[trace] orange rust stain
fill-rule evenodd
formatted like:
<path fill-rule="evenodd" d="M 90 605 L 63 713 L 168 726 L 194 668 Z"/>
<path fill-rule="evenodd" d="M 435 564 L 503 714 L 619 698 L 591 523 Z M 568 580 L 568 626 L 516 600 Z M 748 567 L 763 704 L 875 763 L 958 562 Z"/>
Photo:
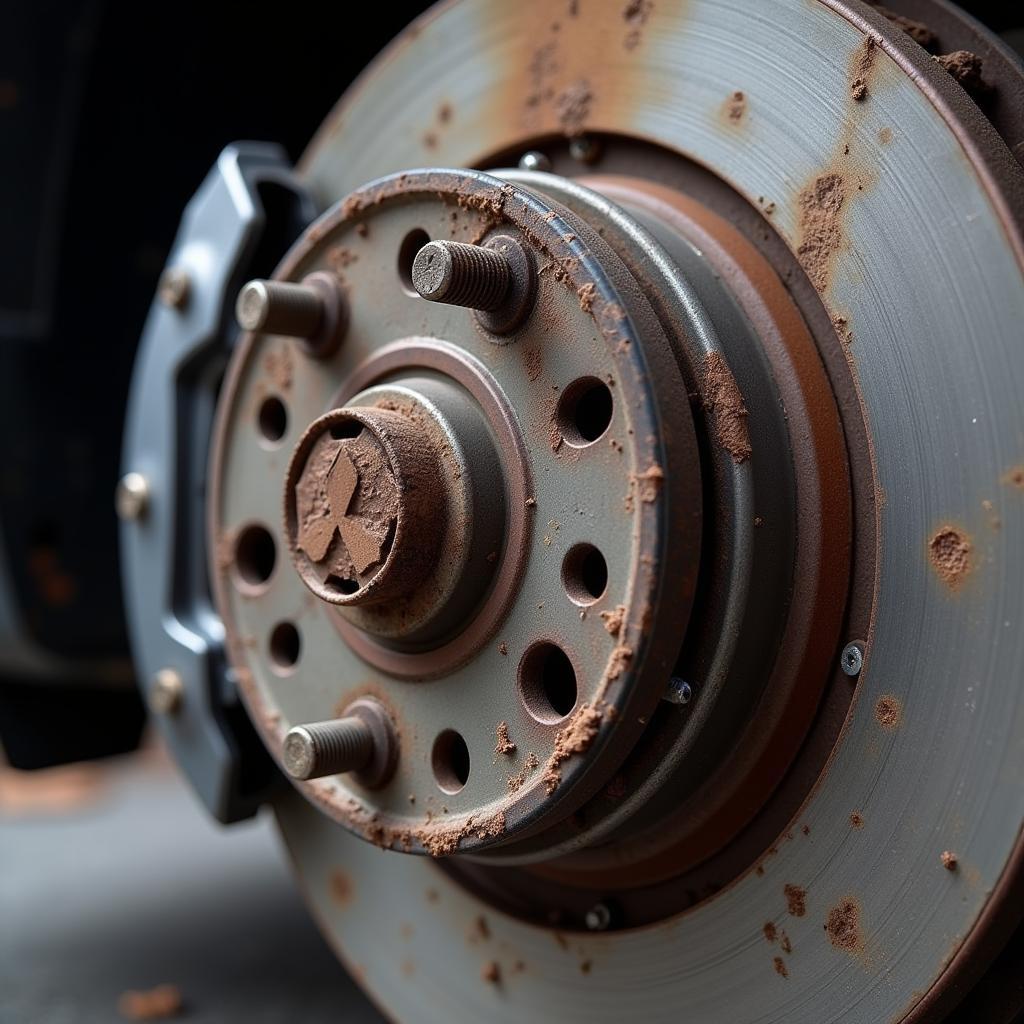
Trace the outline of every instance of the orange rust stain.
<path fill-rule="evenodd" d="M 425 896 L 428 903 L 438 903 L 440 898 L 438 891 L 432 888 L 426 890 Z"/>
<path fill-rule="evenodd" d="M 340 908 L 344 908 L 350 905 L 354 896 L 354 888 L 349 874 L 341 868 L 336 868 L 331 871 L 328 882 L 329 894 L 332 902 Z"/>
<path fill-rule="evenodd" d="M 784 978 L 788 978 L 788 970 L 782 958 L 777 956 L 776 956 L 773 961 L 775 972 Z"/>
<path fill-rule="evenodd" d="M 902 706 L 898 698 L 891 694 L 881 696 L 875 704 L 875 717 L 879 724 L 885 729 L 894 729 L 899 726 L 902 718 Z"/>
<path fill-rule="evenodd" d="M 864 820 L 860 812 L 854 811 L 849 816 L 850 825 L 855 829 L 861 829 L 864 825 Z"/>
<path fill-rule="evenodd" d="M 968 534 L 957 526 L 947 524 L 940 527 L 929 540 L 928 547 L 929 559 L 934 570 L 944 584 L 951 590 L 955 591 L 959 589 L 972 568 L 972 545 Z"/>
<path fill-rule="evenodd" d="M 744 119 L 747 109 L 747 99 L 744 92 L 736 90 L 723 102 L 721 109 L 721 118 L 726 125 L 739 126 Z"/>
<path fill-rule="evenodd" d="M 833 171 L 819 176 L 801 192 L 798 199 L 799 211 L 799 239 L 797 256 L 812 283 L 819 292 L 826 291 L 830 283 L 834 258 L 844 242 L 842 212 L 847 199 L 850 184 L 844 175 Z"/>
<path fill-rule="evenodd" d="M 850 63 L 850 85 L 851 95 L 854 101 L 861 102 L 867 97 L 869 84 L 877 53 L 876 41 L 868 35 L 854 53 Z"/>
<path fill-rule="evenodd" d="M 1004 474 L 1002 481 L 1005 485 L 1014 487 L 1020 490 L 1024 491 L 1024 465 L 1018 465 L 1013 467 Z"/>
<path fill-rule="evenodd" d="M 863 938 L 861 932 L 861 910 L 859 901 L 852 897 L 843 897 L 830 911 L 824 927 L 832 946 L 853 954 L 863 949 Z"/>
<path fill-rule="evenodd" d="M 586 974 L 590 974 L 593 964 L 592 960 L 587 959 L 582 961 L 579 966 L 581 973 Z"/>
<path fill-rule="evenodd" d="M 403 976 L 408 977 L 412 977 L 415 973 L 415 962 L 410 958 L 404 958 L 401 962 L 400 969 Z"/>
<path fill-rule="evenodd" d="M 951 872 L 956 870 L 958 865 L 958 858 L 956 854 L 951 851 L 947 850 L 942 852 L 940 859 L 943 866 L 944 867 Z"/>
<path fill-rule="evenodd" d="M 787 904 L 787 909 L 790 915 L 797 917 L 803 917 L 806 913 L 806 889 L 789 883 L 784 886 L 784 893 Z"/>
<path fill-rule="evenodd" d="M 777 938 L 777 929 L 773 922 L 766 922 L 763 927 L 763 933 L 766 940 L 770 943 L 774 943 Z"/>
<path fill-rule="evenodd" d="M 488 961 L 481 967 L 481 979 L 488 983 L 496 985 L 500 984 L 501 980 L 501 972 L 499 964 L 494 961 Z"/>

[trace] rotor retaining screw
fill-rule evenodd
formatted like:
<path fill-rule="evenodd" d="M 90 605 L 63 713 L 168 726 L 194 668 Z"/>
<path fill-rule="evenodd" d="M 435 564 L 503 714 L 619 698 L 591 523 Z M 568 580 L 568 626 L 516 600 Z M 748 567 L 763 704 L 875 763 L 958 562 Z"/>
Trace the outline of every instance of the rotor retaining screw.
<path fill-rule="evenodd" d="M 584 916 L 584 921 L 586 928 L 590 931 L 604 931 L 608 929 L 612 922 L 613 915 L 609 906 L 604 903 L 597 903 L 587 910 Z"/>
<path fill-rule="evenodd" d="M 184 683 L 180 673 L 171 668 L 165 668 L 158 671 L 153 678 L 148 695 L 148 705 L 151 712 L 160 715 L 170 715 L 176 712 L 182 704 L 184 693 Z"/>
<path fill-rule="evenodd" d="M 148 482 L 144 476 L 137 472 L 129 472 L 124 475 L 118 483 L 115 493 L 115 510 L 118 518 L 124 521 L 134 521 L 144 517 L 149 501 L 149 487 Z"/>
<path fill-rule="evenodd" d="M 512 283 L 512 271 L 506 258 L 499 252 L 482 246 L 444 240 L 431 242 L 423 246 L 416 255 L 412 269 L 412 282 L 418 294 L 427 300 L 492 312 L 503 304 Z"/>
<path fill-rule="evenodd" d="M 844 673 L 851 677 L 856 677 L 862 671 L 864 656 L 864 645 L 859 641 L 854 641 L 846 645 L 841 655 L 841 666 Z"/>
<path fill-rule="evenodd" d="M 289 775 L 298 780 L 306 780 L 359 770 L 370 762 L 374 753 L 374 736 L 368 724 L 360 717 L 351 716 L 293 727 L 286 735 L 283 746 L 283 764 Z"/>
<path fill-rule="evenodd" d="M 320 331 L 324 318 L 324 302 L 318 290 L 308 285 L 258 279 L 247 282 L 239 293 L 236 305 L 236 318 L 242 329 L 299 338 L 312 338 Z"/>
<path fill-rule="evenodd" d="M 600 146 L 596 141 L 586 136 L 576 136 L 570 140 L 569 147 L 570 156 L 578 162 L 588 164 L 594 163 L 600 155 Z"/>
<path fill-rule="evenodd" d="M 681 705 L 685 705 L 689 703 L 692 698 L 693 693 L 691 685 L 680 677 L 672 676 L 663 698 L 670 703 Z"/>
<path fill-rule="evenodd" d="M 518 165 L 522 169 L 532 171 L 539 171 L 546 172 L 551 170 L 552 165 L 550 160 L 543 152 L 532 150 L 525 153 L 520 159 Z"/>

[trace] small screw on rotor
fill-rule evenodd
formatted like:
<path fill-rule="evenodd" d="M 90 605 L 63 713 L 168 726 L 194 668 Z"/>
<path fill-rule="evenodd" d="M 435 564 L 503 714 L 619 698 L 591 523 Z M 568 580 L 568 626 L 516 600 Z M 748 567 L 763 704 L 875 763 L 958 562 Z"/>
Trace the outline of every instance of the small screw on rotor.
<path fill-rule="evenodd" d="M 689 703 L 693 694 L 691 685 L 680 677 L 673 676 L 670 680 L 669 684 L 663 697 L 668 702 L 679 705 L 685 705 Z"/>
<path fill-rule="evenodd" d="M 550 160 L 543 152 L 532 150 L 523 154 L 518 163 L 519 168 L 526 170 L 547 172 L 551 170 L 552 165 Z"/>
<path fill-rule="evenodd" d="M 157 294 L 160 301 L 168 307 L 181 311 L 187 306 L 191 291 L 191 280 L 187 271 L 180 267 L 169 267 L 162 272 L 158 283 Z"/>
<path fill-rule="evenodd" d="M 844 673 L 851 677 L 856 677 L 862 671 L 864 656 L 864 645 L 859 641 L 854 641 L 846 645 L 841 655 L 841 666 Z"/>
<path fill-rule="evenodd" d="M 584 923 L 588 930 L 593 931 L 604 931 L 608 929 L 612 923 L 613 915 L 611 908 L 605 903 L 596 903 L 586 911 L 584 918 Z"/>

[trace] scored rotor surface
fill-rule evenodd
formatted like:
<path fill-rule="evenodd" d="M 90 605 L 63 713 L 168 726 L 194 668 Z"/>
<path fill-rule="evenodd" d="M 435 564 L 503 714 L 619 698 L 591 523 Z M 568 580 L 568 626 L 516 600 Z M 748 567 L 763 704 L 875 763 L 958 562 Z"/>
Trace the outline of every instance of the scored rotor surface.
<path fill-rule="evenodd" d="M 658 4 L 592 12 L 586 4 L 450 3 L 422 19 L 371 67 L 328 121 L 304 161 L 309 182 L 329 202 L 379 174 L 427 164 L 472 165 L 514 146 L 536 149 L 542 136 L 600 130 L 651 139 L 715 171 L 750 202 L 773 202 L 772 224 L 795 252 L 809 239 L 816 190 L 841 188 L 827 260 L 804 263 L 831 313 L 845 322 L 873 445 L 880 502 L 880 558 L 875 616 L 855 701 L 834 758 L 792 828 L 754 872 L 678 919 L 632 933 L 563 939 L 487 909 L 425 861 L 386 856 L 336 830 L 299 799 L 283 801 L 277 812 L 312 907 L 329 938 L 388 1013 L 402 1020 L 621 1020 L 623 1013 L 706 1022 L 900 1020 L 912 1011 L 968 938 L 1017 849 L 1024 804 L 1022 592 L 1024 513 L 1021 395 L 1024 378 L 1019 332 L 1024 310 L 1019 234 L 993 181 L 1012 195 L 1021 177 L 976 114 L 954 125 L 950 110 L 965 107 L 953 83 L 934 75 L 929 58 L 859 4 L 854 17 L 838 2 L 695 0 L 679 10 Z M 958 545 L 970 571 L 938 574 L 930 560 L 930 542 L 940 554 Z M 869 30 L 876 40 L 862 101 L 850 94 Z M 481 966 L 493 960 L 501 966 L 501 987 L 480 980 Z M 488 939 L 470 942 L 465 932 L 485 911 Z M 765 939 L 765 924 L 786 932 L 789 954 Z M 955 873 L 939 862 L 946 848 L 960 857 Z"/>

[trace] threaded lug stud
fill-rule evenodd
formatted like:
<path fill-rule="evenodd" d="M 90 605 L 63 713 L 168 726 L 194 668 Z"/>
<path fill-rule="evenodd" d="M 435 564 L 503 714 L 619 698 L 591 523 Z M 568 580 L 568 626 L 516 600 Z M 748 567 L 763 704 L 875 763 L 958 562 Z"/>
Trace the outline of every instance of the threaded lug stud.
<path fill-rule="evenodd" d="M 416 255 L 412 269 L 412 284 L 424 299 L 486 311 L 493 311 L 502 305 L 509 291 L 512 281 L 512 271 L 507 260 L 500 252 L 482 246 L 450 241 L 433 241 L 422 247 Z"/>
<path fill-rule="evenodd" d="M 324 320 L 324 306 L 322 297 L 318 290 L 307 285 L 256 279 L 245 284 L 239 293 L 236 305 L 236 318 L 242 329 L 299 338 L 312 338 L 319 332 Z"/>
<path fill-rule="evenodd" d="M 370 764 L 374 754 L 374 738 L 370 726 L 360 717 L 352 716 L 333 720 L 296 726 L 286 734 L 283 746 L 283 764 L 289 775 L 296 779 L 306 780 L 359 770 Z"/>

